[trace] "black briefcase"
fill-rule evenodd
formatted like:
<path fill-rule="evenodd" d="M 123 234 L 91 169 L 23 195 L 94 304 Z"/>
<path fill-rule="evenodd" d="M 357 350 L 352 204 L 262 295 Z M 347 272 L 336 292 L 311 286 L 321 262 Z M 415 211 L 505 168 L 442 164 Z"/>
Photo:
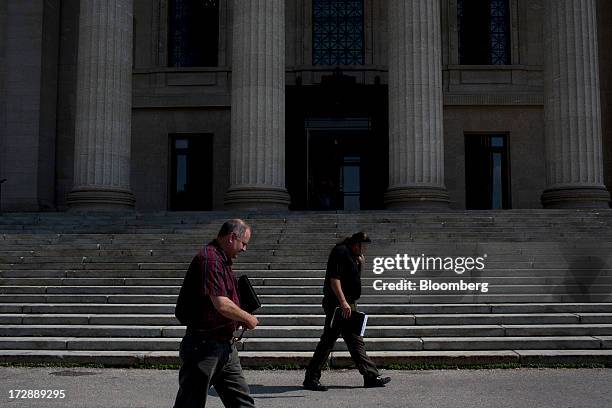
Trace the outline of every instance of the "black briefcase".
<path fill-rule="evenodd" d="M 252 313 L 256 310 L 261 307 L 261 303 L 258 298 L 257 294 L 256 294 L 250 281 L 246 275 L 241 275 L 238 280 L 238 288 L 240 300 L 241 308 L 249 313 Z"/>

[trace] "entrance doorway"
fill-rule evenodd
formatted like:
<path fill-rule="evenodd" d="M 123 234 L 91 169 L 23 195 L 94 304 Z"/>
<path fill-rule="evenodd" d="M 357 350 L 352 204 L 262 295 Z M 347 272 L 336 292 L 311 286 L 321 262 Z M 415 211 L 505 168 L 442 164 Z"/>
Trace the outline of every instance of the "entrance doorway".
<path fill-rule="evenodd" d="M 290 210 L 378 210 L 384 208 L 384 194 L 388 186 L 388 93 L 385 85 L 357 85 L 354 78 L 335 71 L 331 77 L 322 76 L 321 84 L 288 86 L 287 91 L 286 148 L 286 181 L 291 200 Z"/>
<path fill-rule="evenodd" d="M 175 134 L 170 136 L 171 152 L 170 162 L 171 166 L 170 178 L 169 206 L 171 211 L 204 211 L 212 209 L 212 134 Z"/>
<path fill-rule="evenodd" d="M 507 143 L 507 134 L 465 134 L 466 168 L 466 209 L 470 210 L 487 209 L 511 209 L 510 190 L 510 174 Z"/>
<path fill-rule="evenodd" d="M 328 118 L 306 119 L 305 127 L 307 135 L 307 186 L 308 208 L 315 210 L 362 210 L 362 192 L 367 191 L 367 165 L 372 160 L 367 148 L 370 132 L 370 122 L 368 118 Z"/>

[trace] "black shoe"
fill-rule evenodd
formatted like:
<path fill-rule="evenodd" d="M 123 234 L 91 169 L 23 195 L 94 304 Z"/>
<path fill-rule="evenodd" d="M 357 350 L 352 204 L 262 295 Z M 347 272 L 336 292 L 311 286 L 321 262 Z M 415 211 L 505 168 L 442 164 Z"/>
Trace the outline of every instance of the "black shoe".
<path fill-rule="evenodd" d="M 384 377 L 378 376 L 376 377 L 364 378 L 364 387 L 367 388 L 381 387 L 385 387 L 385 384 L 389 383 L 391 381 L 391 377 Z"/>
<path fill-rule="evenodd" d="M 329 388 L 323 385 L 318 381 L 310 380 L 304 380 L 303 385 L 304 388 L 308 390 L 315 391 L 327 391 L 328 389 Z"/>

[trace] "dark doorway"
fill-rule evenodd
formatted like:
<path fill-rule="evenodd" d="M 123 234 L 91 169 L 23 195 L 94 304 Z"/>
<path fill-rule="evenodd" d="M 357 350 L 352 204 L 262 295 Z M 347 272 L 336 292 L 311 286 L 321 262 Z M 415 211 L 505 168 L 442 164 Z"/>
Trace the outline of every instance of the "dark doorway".
<path fill-rule="evenodd" d="M 367 193 L 369 187 L 367 178 L 368 166 L 372 161 L 370 152 L 367 148 L 370 134 L 369 119 L 324 119 L 320 118 L 306 120 L 308 169 L 306 182 L 308 187 L 308 208 L 315 210 L 362 210 L 361 201 L 362 193 Z"/>
<path fill-rule="evenodd" d="M 478 209 L 511 209 L 510 188 L 510 176 L 507 139 L 507 134 L 465 134 L 466 167 L 466 206 L 467 210 Z"/>
<path fill-rule="evenodd" d="M 206 134 L 178 134 L 170 135 L 171 153 L 170 210 L 177 211 L 204 211 L 212 209 L 212 135 Z"/>
<path fill-rule="evenodd" d="M 287 90 L 286 164 L 287 185 L 291 198 L 290 210 L 368 210 L 384 208 L 384 193 L 388 186 L 387 86 L 381 85 L 363 85 L 355 84 L 354 78 L 342 75 L 338 70 L 333 76 L 323 77 L 321 85 L 289 86 Z"/>

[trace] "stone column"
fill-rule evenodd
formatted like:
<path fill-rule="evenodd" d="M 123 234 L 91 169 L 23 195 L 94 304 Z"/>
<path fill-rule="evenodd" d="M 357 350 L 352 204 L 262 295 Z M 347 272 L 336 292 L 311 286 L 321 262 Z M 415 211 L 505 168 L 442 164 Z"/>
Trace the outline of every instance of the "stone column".
<path fill-rule="evenodd" d="M 231 123 L 230 185 L 225 197 L 225 205 L 229 208 L 256 209 L 287 209 L 289 204 L 289 196 L 285 187 L 285 45 L 284 0 L 233 0 L 233 33 Z"/>
<path fill-rule="evenodd" d="M 546 208 L 607 208 L 610 196 L 603 182 L 602 138 L 599 86 L 596 4 L 596 0 L 546 0 L 544 16 L 544 60 L 545 132 L 547 187 L 540 198 Z"/>
<path fill-rule="evenodd" d="M 67 198 L 67 202 L 73 209 L 94 210 L 132 209 L 135 202 L 130 186 L 131 116 L 132 96 L 132 52 L 133 0 L 82 0 L 80 4 L 79 37 L 77 68 L 77 97 L 75 132 L 75 149 L 74 186 Z"/>
<path fill-rule="evenodd" d="M 389 187 L 385 195 L 386 206 L 392 208 L 448 208 L 449 199 L 444 185 L 442 96 L 440 2 L 428 0 L 389 0 L 388 10 L 389 30 Z"/>

